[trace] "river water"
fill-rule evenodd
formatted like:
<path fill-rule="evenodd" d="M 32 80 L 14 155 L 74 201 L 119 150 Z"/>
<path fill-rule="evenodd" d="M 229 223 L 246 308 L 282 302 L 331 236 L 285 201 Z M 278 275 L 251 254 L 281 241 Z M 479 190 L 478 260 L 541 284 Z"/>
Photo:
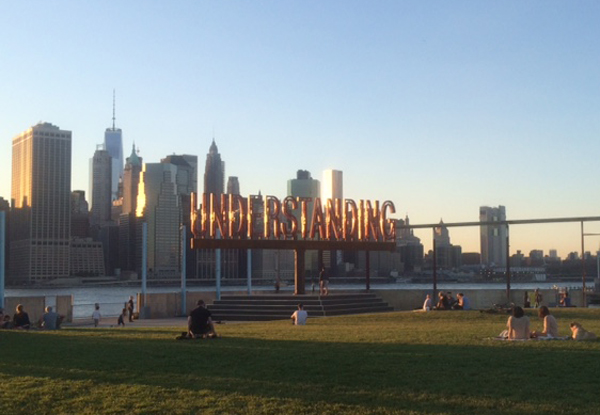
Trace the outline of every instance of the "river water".
<path fill-rule="evenodd" d="M 107 317 L 118 316 L 131 295 L 137 298 L 137 293 L 141 293 L 141 287 L 131 286 L 127 287 L 85 287 L 63 288 L 6 288 L 5 297 L 34 296 L 46 296 L 46 305 L 54 306 L 56 302 L 56 296 L 63 295 L 73 295 L 73 318 L 85 318 L 90 317 L 94 309 L 94 305 L 98 303 L 103 316 Z M 506 289 L 506 284 L 500 283 L 439 283 L 437 286 L 439 290 L 458 292 L 462 290 L 485 290 Z M 510 288 L 527 290 L 560 288 L 579 289 L 583 288 L 581 283 L 530 282 L 532 283 L 512 283 Z M 400 290 L 428 290 L 432 288 L 432 284 L 395 283 L 396 284 L 371 284 L 371 289 Z M 334 293 L 336 289 L 345 290 L 364 290 L 366 285 L 358 284 L 331 284 L 330 288 Z M 181 292 L 181 287 L 147 287 L 147 293 Z M 246 286 L 221 287 L 222 294 L 234 291 L 248 291 Z M 187 287 L 189 292 L 215 292 L 215 287 Z M 273 287 L 257 286 L 252 288 L 262 292 L 272 290 Z M 293 290 L 293 286 L 282 287 L 282 292 L 290 294 Z M 585 287 L 592 288 L 594 283 L 588 283 Z M 308 293 L 311 286 L 307 286 Z"/>

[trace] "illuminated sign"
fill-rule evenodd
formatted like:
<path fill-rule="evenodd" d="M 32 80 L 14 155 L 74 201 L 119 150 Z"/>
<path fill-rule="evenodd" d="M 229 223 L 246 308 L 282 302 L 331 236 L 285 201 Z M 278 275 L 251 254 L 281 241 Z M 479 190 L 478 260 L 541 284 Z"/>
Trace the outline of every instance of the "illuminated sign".
<path fill-rule="evenodd" d="M 196 210 L 197 196 L 192 194 L 191 228 L 195 240 L 240 240 L 321 241 L 352 242 L 388 243 L 395 241 L 396 231 L 394 220 L 387 216 L 396 212 L 393 202 L 389 201 L 384 202 L 364 200 L 355 201 L 350 199 L 328 199 L 323 201 L 319 198 L 293 197 L 289 196 L 281 200 L 274 196 L 250 196 L 246 198 L 236 195 L 223 194 L 218 196 L 214 194 L 203 194 L 200 210 Z"/>

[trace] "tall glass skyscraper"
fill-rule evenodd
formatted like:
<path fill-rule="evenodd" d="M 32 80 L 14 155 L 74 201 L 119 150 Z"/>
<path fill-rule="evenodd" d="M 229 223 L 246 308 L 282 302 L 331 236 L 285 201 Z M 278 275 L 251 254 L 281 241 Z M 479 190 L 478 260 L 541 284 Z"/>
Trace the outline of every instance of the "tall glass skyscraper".
<path fill-rule="evenodd" d="M 123 151 L 122 130 L 115 127 L 115 103 L 114 90 L 113 93 L 113 109 L 112 128 L 107 128 L 105 132 L 104 141 L 104 148 L 112 159 L 111 190 L 111 199 L 115 200 L 119 198 L 118 190 L 120 177 L 122 179 L 124 162 Z"/>

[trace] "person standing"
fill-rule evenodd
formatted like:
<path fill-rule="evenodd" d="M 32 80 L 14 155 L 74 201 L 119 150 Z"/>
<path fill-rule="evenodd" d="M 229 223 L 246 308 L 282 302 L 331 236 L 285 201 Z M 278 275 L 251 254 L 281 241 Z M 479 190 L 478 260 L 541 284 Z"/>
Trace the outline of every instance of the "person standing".
<path fill-rule="evenodd" d="M 100 307 L 98 303 L 95 304 L 95 309 L 92 315 L 92 316 L 94 323 L 94 327 L 98 327 L 99 323 L 101 318 Z"/>
<path fill-rule="evenodd" d="M 323 266 L 319 274 L 319 289 L 320 287 L 319 295 L 328 295 L 328 281 L 325 269 Z"/>
<path fill-rule="evenodd" d="M 120 314 L 119 313 L 117 324 L 119 326 L 125 326 L 124 321 L 124 316 L 126 315 L 126 311 L 128 311 L 124 308 Z"/>
<path fill-rule="evenodd" d="M 536 288 L 534 294 L 535 304 L 535 308 L 539 308 L 540 304 L 541 305 L 543 298 L 542 294 L 540 293 L 539 288 Z"/>
<path fill-rule="evenodd" d="M 298 309 L 292 314 L 291 318 L 294 325 L 305 325 L 307 320 L 308 315 L 304 308 L 303 304 L 299 302 L 298 307 Z"/>
<path fill-rule="evenodd" d="M 525 291 L 524 294 L 524 308 L 530 308 L 531 304 L 530 305 L 529 295 L 527 291 Z"/>
<path fill-rule="evenodd" d="M 134 306 L 133 296 L 130 296 L 128 301 L 127 304 L 127 309 L 129 317 L 129 322 L 133 322 L 133 318 Z"/>

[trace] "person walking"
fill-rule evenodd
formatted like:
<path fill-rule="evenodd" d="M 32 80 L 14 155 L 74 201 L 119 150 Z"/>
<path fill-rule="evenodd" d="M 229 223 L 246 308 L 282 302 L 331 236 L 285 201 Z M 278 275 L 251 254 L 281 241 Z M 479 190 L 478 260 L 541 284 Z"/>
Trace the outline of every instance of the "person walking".
<path fill-rule="evenodd" d="M 129 322 L 133 322 L 133 318 L 134 306 L 133 296 L 130 296 L 128 301 L 127 304 L 127 309 L 129 318 Z"/>

